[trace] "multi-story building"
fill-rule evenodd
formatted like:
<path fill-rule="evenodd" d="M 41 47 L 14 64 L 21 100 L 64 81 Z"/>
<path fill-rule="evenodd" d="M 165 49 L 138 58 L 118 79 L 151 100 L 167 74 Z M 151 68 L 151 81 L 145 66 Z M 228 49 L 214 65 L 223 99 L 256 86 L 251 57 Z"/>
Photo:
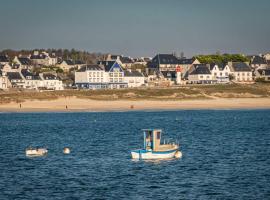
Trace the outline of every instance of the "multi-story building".
<path fill-rule="evenodd" d="M 227 64 L 219 63 L 214 63 L 210 64 L 210 69 L 213 80 L 217 82 L 218 83 L 228 83 L 230 82 L 229 77 L 229 76 L 231 72 L 229 66 Z"/>
<path fill-rule="evenodd" d="M 248 63 L 242 62 L 228 62 L 228 65 L 230 69 L 231 73 L 233 77 L 233 80 L 237 82 L 249 82 L 253 81 L 252 72 L 251 68 Z"/>
<path fill-rule="evenodd" d="M 98 65 L 84 65 L 86 66 L 82 66 L 79 70 L 75 72 L 75 83 L 78 88 L 97 89 L 102 89 L 108 88 L 108 75 L 109 74 L 105 73 L 105 69 Z"/>
<path fill-rule="evenodd" d="M 210 67 L 205 64 L 198 64 L 193 66 L 194 68 L 192 72 L 191 70 L 191 74 L 190 72 L 188 78 L 188 83 L 193 84 L 211 84 L 216 82 L 217 81 L 213 80 L 211 72 L 209 68 Z"/>

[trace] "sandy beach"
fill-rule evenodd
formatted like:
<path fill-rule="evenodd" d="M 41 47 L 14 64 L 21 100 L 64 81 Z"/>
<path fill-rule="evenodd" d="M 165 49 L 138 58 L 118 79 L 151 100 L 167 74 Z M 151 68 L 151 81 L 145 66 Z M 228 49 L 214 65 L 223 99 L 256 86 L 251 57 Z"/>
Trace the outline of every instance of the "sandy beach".
<path fill-rule="evenodd" d="M 270 98 L 219 98 L 204 100 L 179 100 L 175 101 L 169 100 L 137 100 L 139 101 L 131 100 L 115 100 L 111 101 L 97 100 L 82 99 L 74 97 L 68 98 L 61 98 L 54 100 L 48 100 L 40 101 L 36 100 L 30 101 L 28 100 L 22 103 L 20 109 L 20 103 L 16 103 L 0 104 L 0 112 L 77 112 L 75 111 L 82 112 L 107 111 L 121 111 L 144 110 L 173 110 L 196 109 L 265 109 L 270 108 Z"/>

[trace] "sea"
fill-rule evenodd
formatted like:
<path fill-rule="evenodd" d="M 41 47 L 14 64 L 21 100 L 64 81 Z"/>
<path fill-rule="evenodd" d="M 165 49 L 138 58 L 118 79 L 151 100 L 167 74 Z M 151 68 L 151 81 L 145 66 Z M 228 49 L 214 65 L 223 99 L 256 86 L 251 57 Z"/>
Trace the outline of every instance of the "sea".
<path fill-rule="evenodd" d="M 54 199 L 68 199 L 72 200 L 81 199 L 132 199 L 136 200 L 145 199 L 206 199 L 261 199 L 259 200 L 270 199 L 270 110 L 184 110 L 180 111 L 139 111 L 117 112 L 45 113 L 0 113 L 0 199 Z M 129 151 L 143 147 L 143 138 L 142 129 L 153 128 L 163 129 L 162 140 L 172 138 L 179 141 L 182 157 L 178 159 L 152 161 L 132 160 Z M 43 157 L 28 158 L 25 154 L 25 149 L 30 146 L 48 148 L 48 154 Z M 71 154 L 63 154 L 63 147 L 70 147 Z"/>

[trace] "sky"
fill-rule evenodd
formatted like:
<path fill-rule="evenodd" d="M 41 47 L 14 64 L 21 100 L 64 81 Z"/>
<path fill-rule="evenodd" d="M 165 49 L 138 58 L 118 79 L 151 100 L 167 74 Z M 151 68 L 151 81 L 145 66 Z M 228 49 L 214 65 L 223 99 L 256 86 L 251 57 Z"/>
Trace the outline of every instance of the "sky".
<path fill-rule="evenodd" d="M 270 0 L 264 0 L 44 0 L 1 0 L 0 9 L 0 49 L 16 49 L 14 50 L 41 48 L 72 48 L 94 52 L 121 54 L 134 57 L 153 56 L 158 53 L 175 53 L 179 54 L 183 51 L 185 56 L 214 53 L 218 52 L 225 53 L 232 53 L 255 54 L 270 52 Z"/>

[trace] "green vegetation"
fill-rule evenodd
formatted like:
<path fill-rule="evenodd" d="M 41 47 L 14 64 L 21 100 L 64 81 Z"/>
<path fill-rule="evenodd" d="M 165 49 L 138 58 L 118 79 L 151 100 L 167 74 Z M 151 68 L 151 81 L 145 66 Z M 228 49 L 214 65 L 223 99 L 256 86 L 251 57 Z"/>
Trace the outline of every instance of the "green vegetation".
<path fill-rule="evenodd" d="M 194 85 L 186 86 L 175 88 L 151 88 L 129 89 L 107 90 L 75 90 L 53 91 L 43 91 L 41 92 L 25 90 L 23 91 L 0 91 L 0 103 L 17 102 L 22 102 L 26 100 L 51 100 L 63 97 L 73 97 L 90 99 L 97 100 L 126 100 L 124 99 L 133 100 L 177 100 L 175 101 L 184 100 L 209 99 L 214 98 L 247 98 L 270 97 L 270 84 L 264 84 L 256 83 L 258 84 L 246 85 L 237 84 L 223 85 Z"/>
<path fill-rule="evenodd" d="M 201 55 L 195 56 L 200 62 L 205 64 L 208 63 L 226 63 L 230 61 L 235 62 L 249 62 L 249 59 L 243 55 L 239 54 L 226 54 L 220 55 L 216 54 L 214 55 Z"/>

